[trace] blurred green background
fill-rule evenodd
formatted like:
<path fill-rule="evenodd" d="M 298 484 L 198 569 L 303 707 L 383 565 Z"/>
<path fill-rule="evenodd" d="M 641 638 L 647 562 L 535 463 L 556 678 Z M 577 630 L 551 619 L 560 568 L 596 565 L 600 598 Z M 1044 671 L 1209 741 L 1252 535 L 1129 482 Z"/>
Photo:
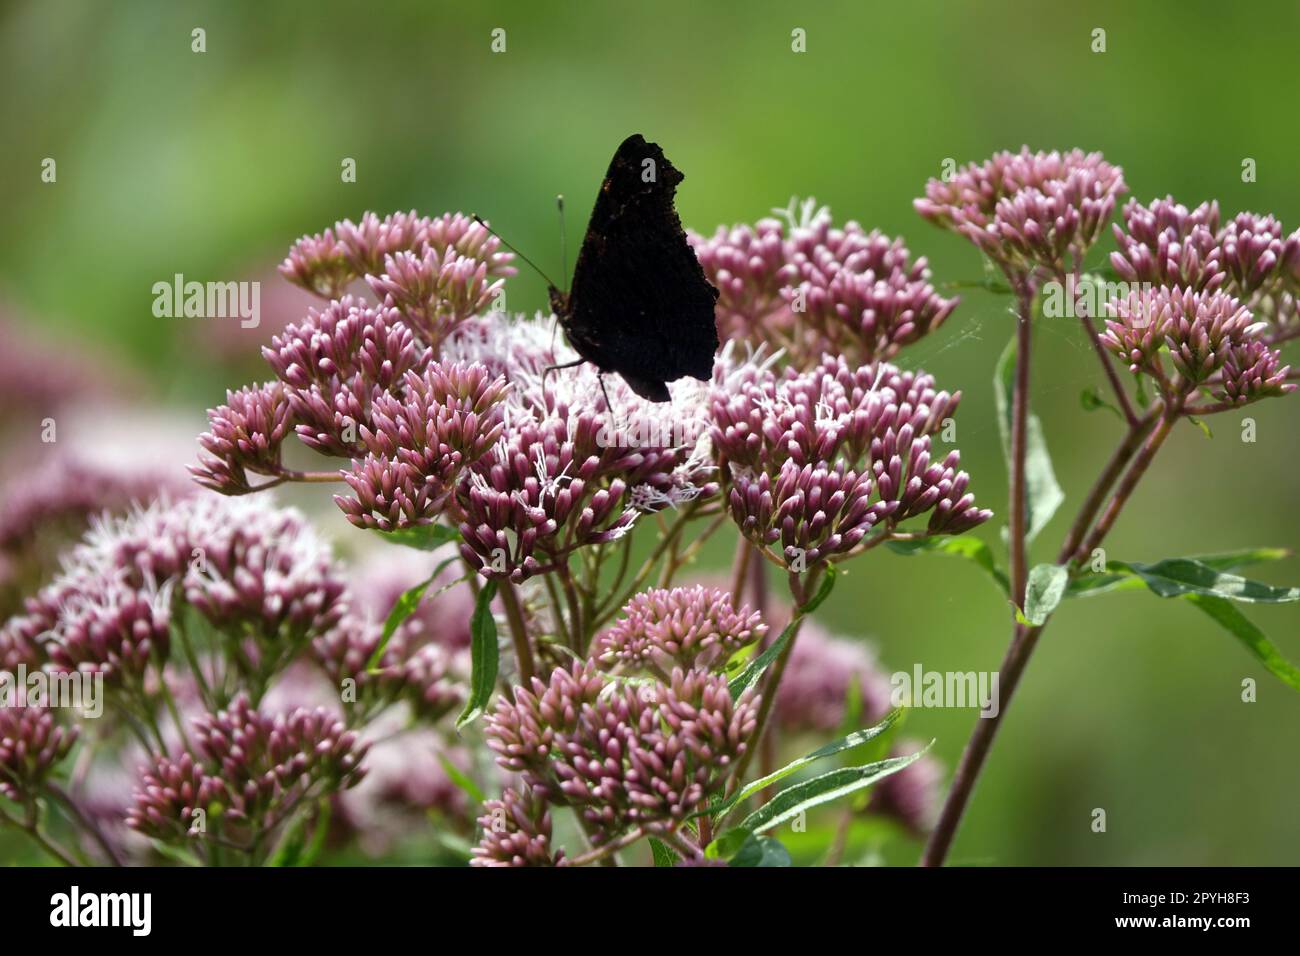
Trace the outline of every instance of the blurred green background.
<path fill-rule="evenodd" d="M 1 21 L 0 296 L 37 331 L 58 344 L 140 370 L 154 398 L 203 426 L 203 409 L 257 373 L 256 348 L 284 314 L 247 333 L 247 361 L 219 358 L 188 320 L 153 317 L 151 284 L 180 272 L 191 280 L 264 278 L 263 313 L 273 304 L 269 270 L 294 238 L 367 210 L 478 211 L 548 271 L 560 270 L 554 194 L 570 197 L 572 246 L 613 148 L 630 131 L 658 141 L 688 177 L 678 193 L 682 220 L 697 230 L 758 218 L 795 195 L 814 195 L 842 218 L 905 236 L 914 253 L 929 256 L 937 282 L 980 276 L 974 248 L 921 222 L 910 204 L 948 156 L 962 163 L 1007 147 L 1098 149 L 1123 166 L 1132 194 L 1274 213 L 1290 229 L 1300 224 L 1295 52 L 1300 20 L 1297 3 L 1254 3 L 1235 12 L 1216 2 L 1064 5 L 956 2 L 779 4 L 619 3 L 106 3 L 51 0 L 6 4 Z M 1023 864 L 1294 864 L 1300 856 L 1300 696 L 1269 675 L 1238 645 L 1190 606 L 1130 592 L 1069 605 L 1046 634 L 1001 734 L 952 855 L 953 862 Z M 1213 440 L 1186 426 L 1172 440 L 1111 539 L 1111 556 L 1142 560 L 1255 545 L 1300 545 L 1296 442 L 1300 397 L 1257 405 L 1258 442 L 1238 441 L 1239 416 L 1215 419 Z M 854 563 L 823 614 L 832 629 L 876 641 L 889 669 L 990 670 L 1008 641 L 1007 609 L 973 567 L 951 559 L 873 554 Z M 1012 330 L 1005 301 L 971 291 L 945 328 L 899 357 L 965 393 L 957 436 L 977 497 L 1001 514 L 1007 494 L 993 411 L 991 368 Z M 1095 362 L 1073 324 L 1039 324 L 1034 393 L 1068 503 L 1036 544 L 1034 559 L 1049 561 L 1083 492 L 1118 437 L 1115 418 L 1080 410 L 1079 392 L 1098 381 Z M 937 738 L 936 752 L 951 770 L 974 721 L 973 711 L 914 711 L 907 735 Z M 1300 609 L 1290 606 L 1249 612 L 1292 660 L 1300 659 Z M 524 274 L 509 285 L 510 308 L 528 312 L 546 305 L 541 280 Z M 1276 584 L 1300 580 L 1298 559 L 1258 572 Z M 1258 703 L 1240 702 L 1242 678 L 1258 679 Z M 357 160 L 357 183 L 339 182 L 343 157 Z M 44 157 L 57 159 L 57 184 L 39 181 Z M 507 52 L 490 53 L 490 30 L 507 30 Z M 790 52 L 792 28 L 807 30 L 807 53 Z M 1094 807 L 1107 809 L 1108 833 L 1090 831 Z M 1257 160 L 1258 182 L 1241 182 L 1242 158 Z M 191 53 L 192 28 L 206 29 L 207 53 Z M 893 847 L 889 862 L 913 862 L 916 846 Z M 1106 29 L 1107 52 L 1090 52 L 1092 29 Z M 980 532 L 1000 548 L 996 521 Z"/>

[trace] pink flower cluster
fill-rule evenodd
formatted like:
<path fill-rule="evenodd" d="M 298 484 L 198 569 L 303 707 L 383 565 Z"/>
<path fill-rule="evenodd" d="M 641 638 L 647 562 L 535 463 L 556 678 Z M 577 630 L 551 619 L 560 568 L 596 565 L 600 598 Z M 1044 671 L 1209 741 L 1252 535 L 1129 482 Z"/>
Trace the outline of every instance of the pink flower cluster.
<path fill-rule="evenodd" d="M 823 353 L 840 354 L 859 364 L 889 357 L 941 326 L 959 302 L 939 295 L 929 280 L 930 274 L 924 257 L 913 262 L 906 245 L 877 231 L 867 232 L 854 221 L 836 228 L 828 210 L 809 200 L 751 226 L 721 227 L 712 237 L 690 236 L 706 275 L 720 291 L 716 312 L 720 339 L 763 343 L 786 349 L 796 361 L 817 359 Z"/>
<path fill-rule="evenodd" d="M 928 514 L 926 534 L 958 534 L 986 521 L 992 512 L 975 507 L 956 449 L 935 461 L 931 442 L 955 410 L 961 395 L 936 391 L 931 376 L 901 371 L 885 362 L 857 368 L 830 356 L 806 373 L 750 365 L 714 390 L 712 441 L 723 467 L 722 478 L 729 508 L 742 533 L 764 549 L 776 548 L 780 563 L 802 571 L 823 560 L 839 560 L 893 534 L 902 522 Z"/>
<path fill-rule="evenodd" d="M 1127 191 L 1121 168 L 1106 162 L 1100 153 L 1068 152 L 1031 152 L 1026 145 L 1018 153 L 1000 152 L 982 164 L 969 164 L 951 175 L 928 181 L 926 195 L 913 203 L 918 213 L 930 222 L 952 230 L 974 243 L 1017 285 L 1036 275 L 1058 276 L 1080 267 L 1087 252 L 1101 235 L 1114 210 L 1118 197 Z"/>

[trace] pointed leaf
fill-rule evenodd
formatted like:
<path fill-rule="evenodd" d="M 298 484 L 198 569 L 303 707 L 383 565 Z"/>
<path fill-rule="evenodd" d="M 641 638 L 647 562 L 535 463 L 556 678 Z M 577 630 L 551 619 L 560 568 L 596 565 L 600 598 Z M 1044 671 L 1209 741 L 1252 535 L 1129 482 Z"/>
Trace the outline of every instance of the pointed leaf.
<path fill-rule="evenodd" d="M 795 618 L 765 650 L 745 666 L 743 670 L 729 681 L 729 688 L 733 699 L 738 700 L 743 693 L 757 684 L 762 675 L 790 641 L 801 618 L 796 614 Z"/>
<path fill-rule="evenodd" d="M 496 625 L 491 612 L 491 602 L 497 590 L 497 581 L 490 580 L 480 589 L 471 621 L 471 655 L 472 665 L 470 694 L 464 709 L 456 722 L 457 730 L 476 719 L 484 713 L 495 689 L 499 663 L 499 650 Z"/>
<path fill-rule="evenodd" d="M 790 867 L 792 862 L 789 852 L 777 839 L 750 834 L 748 838 L 730 860 L 729 867 Z"/>
<path fill-rule="evenodd" d="M 1096 388 L 1090 386 L 1082 391 L 1080 397 L 1080 405 L 1085 411 L 1108 410 L 1112 412 L 1118 417 L 1123 418 L 1123 414 L 1119 408 L 1104 399 Z"/>
<path fill-rule="evenodd" d="M 1149 564 L 1133 563 L 1126 566 L 1140 576 L 1153 592 L 1163 597 L 1174 597 L 1186 594 L 1203 594 L 1246 603 L 1288 603 L 1300 601 L 1300 588 L 1276 587 L 1258 582 L 1227 572 L 1219 571 L 1211 566 L 1190 558 L 1172 558 Z M 1115 567 L 1120 562 L 1111 562 Z"/>
<path fill-rule="evenodd" d="M 769 802 L 752 813 L 740 824 L 740 829 L 761 833 L 796 817 L 803 812 L 860 790 L 904 768 L 922 756 L 924 750 L 910 755 L 870 763 L 860 767 L 842 768 L 794 785 L 778 794 Z"/>
<path fill-rule="evenodd" d="M 795 772 L 826 757 L 860 746 L 888 731 L 897 721 L 902 713 L 902 709 L 893 711 L 875 726 L 848 734 L 810 752 L 768 775 L 752 782 L 741 788 L 720 804 L 694 815 L 725 813 L 748 798 Z"/>
<path fill-rule="evenodd" d="M 487 800 L 486 796 L 476 783 L 443 753 L 439 752 L 437 756 L 440 764 L 446 776 L 476 804 L 482 804 Z"/>
<path fill-rule="evenodd" d="M 676 851 L 667 844 L 662 841 L 652 837 L 649 841 L 651 848 L 655 867 L 674 867 L 680 858 Z"/>
<path fill-rule="evenodd" d="M 1069 580 L 1069 569 L 1064 565 L 1040 564 L 1030 570 L 1026 584 L 1025 606 L 1023 616 L 1028 624 L 1038 626 L 1043 625 L 1064 597 Z"/>
<path fill-rule="evenodd" d="M 753 834 L 749 830 L 738 827 L 725 830 L 716 837 L 705 849 L 705 857 L 712 859 L 725 859 L 734 855 Z"/>
<path fill-rule="evenodd" d="M 800 616 L 805 616 L 814 612 L 829 596 L 833 589 L 838 572 L 834 566 L 828 564 L 820 581 L 817 592 L 802 606 L 797 609 Z"/>
<path fill-rule="evenodd" d="M 910 555 L 921 553 L 933 553 L 963 557 L 973 562 L 987 573 L 1000 588 L 1004 596 L 1009 594 L 1009 583 L 1006 573 L 998 568 L 992 549 L 980 539 L 968 535 L 958 537 L 936 536 L 912 540 L 887 542 L 887 547 L 899 554 Z"/>
<path fill-rule="evenodd" d="M 432 551 L 452 542 L 461 540 L 459 530 L 436 524 L 428 524 L 400 530 L 375 532 L 388 542 L 424 551 Z"/>
<path fill-rule="evenodd" d="M 1223 598 L 1204 594 L 1186 594 L 1185 598 L 1216 621 L 1230 633 L 1237 637 L 1266 668 L 1293 689 L 1300 690 L 1300 669 L 1285 659 L 1277 648 L 1268 639 L 1261 630 L 1248 619 L 1229 601 Z"/>
<path fill-rule="evenodd" d="M 386 619 L 380 641 L 367 662 L 367 670 L 374 670 L 378 665 L 394 633 L 417 609 L 427 589 L 448 565 L 456 560 L 458 556 L 453 556 L 440 563 L 426 580 L 404 591 L 398 598 Z M 463 576 L 440 589 L 439 594 L 464 580 Z"/>
<path fill-rule="evenodd" d="M 1190 560 L 1196 561 L 1218 571 L 1232 571 L 1250 565 L 1280 560 L 1290 557 L 1293 553 L 1289 548 L 1262 548 L 1244 549 L 1205 555 L 1190 555 Z"/>

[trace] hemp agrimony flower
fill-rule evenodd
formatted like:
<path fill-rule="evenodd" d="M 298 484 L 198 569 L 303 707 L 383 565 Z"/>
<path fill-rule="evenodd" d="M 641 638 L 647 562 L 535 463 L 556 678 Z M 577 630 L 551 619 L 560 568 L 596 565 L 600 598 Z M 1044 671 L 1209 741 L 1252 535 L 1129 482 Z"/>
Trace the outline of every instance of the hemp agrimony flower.
<path fill-rule="evenodd" d="M 710 239 L 692 234 L 692 242 L 708 277 L 720 291 L 716 312 L 720 339 L 784 348 L 796 361 L 815 360 L 824 352 L 842 355 L 859 364 L 890 357 L 940 326 L 956 307 L 958 300 L 941 298 L 929 282 L 929 271 L 924 257 L 913 262 L 905 245 L 876 231 L 868 233 L 855 222 L 833 227 L 830 212 L 810 199 L 776 212 L 780 218 L 763 219 L 754 226 L 721 227 Z"/>

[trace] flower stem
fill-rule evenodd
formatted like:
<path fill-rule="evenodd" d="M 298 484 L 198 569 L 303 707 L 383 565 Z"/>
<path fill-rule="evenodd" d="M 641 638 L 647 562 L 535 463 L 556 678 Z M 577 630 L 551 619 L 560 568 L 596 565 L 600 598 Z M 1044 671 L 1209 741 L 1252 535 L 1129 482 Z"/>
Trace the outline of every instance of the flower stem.
<path fill-rule="evenodd" d="M 743 597 L 746 583 L 748 579 L 749 567 L 754 550 L 754 548 L 744 536 L 738 534 L 735 555 L 733 560 L 731 592 L 736 606 L 739 607 L 743 602 Z"/>
<path fill-rule="evenodd" d="M 1009 527 L 1010 573 L 1013 599 L 1017 608 L 1023 608 L 1027 575 L 1026 539 L 1027 527 L 1027 507 L 1025 473 L 1032 336 L 1032 290 L 1026 283 L 1019 291 L 1018 300 L 1016 361 L 1011 410 Z"/>
<path fill-rule="evenodd" d="M 598 862 L 604 865 L 614 865 L 612 858 L 614 854 L 643 838 L 646 834 L 643 828 L 638 827 L 616 840 L 573 858 L 569 862 L 569 866 L 583 866 Z"/>
<path fill-rule="evenodd" d="M 1097 331 L 1095 324 L 1087 313 L 1086 307 L 1081 309 L 1076 306 L 1076 311 L 1084 328 L 1085 332 L 1097 355 L 1124 417 L 1131 429 L 1140 423 L 1131 401 L 1115 368 L 1111 357 L 1103 345 Z M 1073 274 L 1077 302 L 1085 302 L 1084 298 L 1079 291 L 1080 270 L 1075 267 Z M 1065 279 L 1064 274 L 1059 274 L 1058 278 L 1064 285 Z"/>
<path fill-rule="evenodd" d="M 1124 506 L 1154 457 L 1164 442 L 1181 413 L 1181 402 L 1173 401 L 1162 412 L 1155 427 L 1147 437 L 1141 449 L 1124 475 L 1105 510 L 1080 548 L 1080 554 L 1087 554 L 1098 546 L 1113 526 Z"/>
<path fill-rule="evenodd" d="M 44 834 L 39 824 L 34 801 L 28 805 L 25 822 L 11 817 L 0 809 L 0 824 L 8 825 L 25 832 L 47 853 L 56 859 L 62 866 L 75 867 L 79 865 L 69 852 L 60 847 Z"/>
<path fill-rule="evenodd" d="M 45 788 L 48 794 L 64 806 L 74 821 L 86 831 L 99 846 L 113 866 L 120 867 L 124 864 L 117 852 L 100 827 L 91 819 L 85 813 L 75 801 L 73 797 L 57 785 L 52 783 L 47 783 Z"/>
<path fill-rule="evenodd" d="M 517 592 L 513 583 L 508 580 L 502 580 L 499 589 L 513 643 L 519 675 L 519 686 L 529 687 L 536 672 L 536 668 L 525 621 Z"/>
<path fill-rule="evenodd" d="M 807 587 L 802 583 L 795 572 L 789 574 L 790 590 L 795 602 L 794 615 L 790 624 L 789 640 L 767 674 L 756 720 L 755 730 L 750 739 L 750 745 L 738 760 L 727 789 L 728 796 L 742 785 L 745 774 L 757 751 L 761 749 L 771 714 L 773 710 L 778 687 L 795 645 L 804 615 L 801 610 L 807 600 L 807 594 L 813 591 L 819 568 L 810 573 Z M 762 565 L 757 568 L 762 572 Z"/>
<path fill-rule="evenodd" d="M 1133 428 L 1103 471 L 1069 535 L 1060 560 L 1068 560 L 1070 555 L 1087 555 L 1104 540 L 1180 414 L 1178 402 L 1165 407 L 1157 407 Z M 1000 701 L 997 715 L 979 719 L 960 760 L 947 798 L 920 861 L 921 866 L 939 866 L 943 863 L 990 748 L 1030 656 L 1048 622 L 1038 626 L 1018 625 L 999 672 Z M 1079 548 L 1069 548 L 1070 544 L 1082 534 L 1109 488 L 1122 471 L 1123 476 L 1105 511 Z"/>
<path fill-rule="evenodd" d="M 1106 496 L 1141 446 L 1143 440 L 1163 410 L 1163 406 L 1157 404 L 1131 427 L 1090 490 L 1074 521 L 1058 554 L 1057 563 L 1066 563 L 1072 559 L 1105 501 Z"/>

